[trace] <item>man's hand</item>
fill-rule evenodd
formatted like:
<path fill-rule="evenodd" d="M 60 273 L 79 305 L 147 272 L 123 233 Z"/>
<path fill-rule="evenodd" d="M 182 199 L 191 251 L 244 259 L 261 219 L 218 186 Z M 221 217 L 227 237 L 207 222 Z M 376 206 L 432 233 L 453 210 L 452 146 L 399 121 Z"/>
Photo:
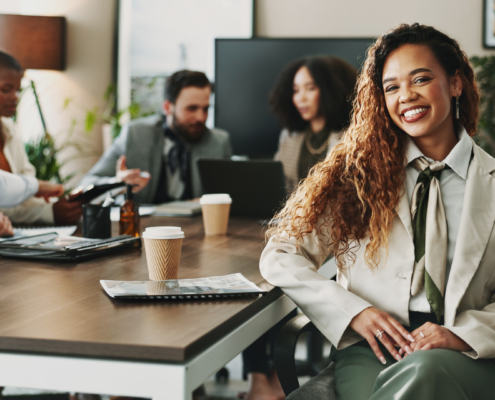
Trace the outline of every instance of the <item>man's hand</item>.
<path fill-rule="evenodd" d="M 465 352 L 473 349 L 463 340 L 446 328 L 440 325 L 428 322 L 412 332 L 415 342 L 411 344 L 412 351 L 436 349 L 446 349 L 455 350 L 461 352 Z"/>
<path fill-rule="evenodd" d="M 53 184 L 49 182 L 39 180 L 39 187 L 38 191 L 35 195 L 35 197 L 43 197 L 47 203 L 48 201 L 49 203 L 49 198 L 52 197 L 59 197 L 63 195 L 64 191 L 64 189 L 62 185 L 58 184 Z"/>
<path fill-rule="evenodd" d="M 396 346 L 400 347 L 401 353 L 406 352 L 409 354 L 413 352 L 409 344 L 415 340 L 412 335 L 397 321 L 387 313 L 374 307 L 369 307 L 354 317 L 351 322 L 350 327 L 366 339 L 377 357 L 384 364 L 386 364 L 386 360 L 378 345 L 377 340 L 380 340 L 390 353 L 399 362 L 402 358 Z"/>
<path fill-rule="evenodd" d="M 8 217 L 7 217 L 0 212 L 0 237 L 14 236 L 14 231 L 11 222 Z"/>
<path fill-rule="evenodd" d="M 142 171 L 138 168 L 132 169 L 127 169 L 125 156 L 120 156 L 117 161 L 116 170 L 116 177 L 118 181 L 123 181 L 129 185 L 134 185 L 133 190 L 134 193 L 138 192 L 144 188 L 148 183 L 152 176 L 146 171 Z"/>
<path fill-rule="evenodd" d="M 53 204 L 53 211 L 55 222 L 59 224 L 65 225 L 77 223 L 81 217 L 82 213 L 82 203 L 77 201 L 68 202 L 65 198 L 61 197 L 57 202 Z"/>

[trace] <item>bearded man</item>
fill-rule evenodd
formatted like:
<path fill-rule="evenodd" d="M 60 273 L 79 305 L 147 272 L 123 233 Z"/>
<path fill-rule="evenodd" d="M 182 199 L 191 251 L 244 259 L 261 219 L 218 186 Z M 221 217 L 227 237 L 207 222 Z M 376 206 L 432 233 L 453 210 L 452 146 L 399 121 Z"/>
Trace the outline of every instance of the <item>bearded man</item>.
<path fill-rule="evenodd" d="M 209 129 L 205 126 L 208 115 L 212 85 L 204 73 L 195 71 L 181 70 L 166 78 L 163 108 L 164 115 L 156 115 L 134 120 L 124 127 L 112 145 L 81 181 L 82 186 L 122 181 L 134 185 L 135 199 L 138 203 L 158 204 L 170 201 L 195 198 L 202 195 L 201 181 L 196 163 L 197 158 L 209 158 L 228 159 L 232 156 L 229 135 L 226 131 L 218 129 Z"/>

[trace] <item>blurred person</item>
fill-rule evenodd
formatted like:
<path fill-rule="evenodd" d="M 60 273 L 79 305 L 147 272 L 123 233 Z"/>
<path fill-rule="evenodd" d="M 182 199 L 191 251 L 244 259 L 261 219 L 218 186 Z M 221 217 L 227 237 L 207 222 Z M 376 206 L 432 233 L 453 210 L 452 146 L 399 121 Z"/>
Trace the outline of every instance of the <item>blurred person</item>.
<path fill-rule="evenodd" d="M 196 198 L 202 196 L 202 191 L 199 173 L 195 160 L 200 157 L 211 158 L 231 158 L 230 136 L 226 131 L 214 128 L 210 129 L 206 127 L 212 89 L 212 85 L 204 73 L 195 71 L 181 70 L 166 78 L 163 108 L 164 115 L 156 115 L 134 120 L 124 127 L 112 145 L 81 181 L 82 186 L 120 181 L 135 185 L 135 202 L 157 204 L 175 200 Z"/>
<path fill-rule="evenodd" d="M 277 118 L 283 127 L 280 137 L 279 147 L 274 159 L 283 162 L 287 185 L 289 193 L 295 188 L 300 180 L 305 178 L 313 165 L 323 160 L 330 151 L 340 140 L 342 130 L 348 125 L 352 106 L 351 98 L 356 81 L 357 70 L 344 60 L 331 56 L 312 56 L 299 59 L 288 64 L 280 75 L 270 95 L 269 101 L 272 112 Z"/>
<path fill-rule="evenodd" d="M 289 193 L 295 188 L 300 180 L 305 178 L 312 167 L 326 156 L 340 140 L 342 131 L 348 124 L 352 107 L 351 98 L 356 81 L 357 70 L 344 60 L 329 56 L 312 56 L 299 59 L 288 64 L 279 77 L 270 95 L 270 103 L 272 111 L 277 117 L 284 128 L 280 136 L 279 147 L 274 159 L 282 162 Z M 242 396 L 247 400 L 274 400 L 286 398 L 272 364 L 272 344 L 279 326 L 297 314 L 291 313 L 278 325 L 262 336 L 242 353 L 244 374 L 248 381 L 248 392 Z"/>
<path fill-rule="evenodd" d="M 30 164 L 20 137 L 16 132 L 15 126 L 10 117 L 15 115 L 19 98 L 18 96 L 23 75 L 22 67 L 11 55 L 0 51 L 0 170 L 32 177 L 36 175 L 35 168 Z M 72 224 L 78 221 L 82 213 L 82 208 L 80 202 L 69 202 L 62 196 L 56 203 L 47 203 L 41 199 L 32 198 L 11 209 L 0 209 L 14 224 L 19 223 L 29 224 L 33 223 L 58 224 Z"/>

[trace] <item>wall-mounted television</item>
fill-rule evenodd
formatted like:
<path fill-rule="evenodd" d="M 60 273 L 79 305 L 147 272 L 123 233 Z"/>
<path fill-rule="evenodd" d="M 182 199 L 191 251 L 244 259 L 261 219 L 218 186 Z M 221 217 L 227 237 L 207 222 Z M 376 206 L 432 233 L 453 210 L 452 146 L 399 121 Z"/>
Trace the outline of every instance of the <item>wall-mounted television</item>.
<path fill-rule="evenodd" d="M 310 55 L 334 55 L 346 60 L 357 68 L 361 67 L 365 59 L 367 49 L 374 42 L 374 38 L 330 38 L 302 39 L 255 38 L 251 39 L 215 39 L 215 126 L 230 131 L 234 154 L 245 155 L 255 158 L 272 157 L 277 149 L 279 133 L 281 128 L 269 110 L 268 97 L 271 89 L 281 71 L 287 63 L 298 58 Z"/>

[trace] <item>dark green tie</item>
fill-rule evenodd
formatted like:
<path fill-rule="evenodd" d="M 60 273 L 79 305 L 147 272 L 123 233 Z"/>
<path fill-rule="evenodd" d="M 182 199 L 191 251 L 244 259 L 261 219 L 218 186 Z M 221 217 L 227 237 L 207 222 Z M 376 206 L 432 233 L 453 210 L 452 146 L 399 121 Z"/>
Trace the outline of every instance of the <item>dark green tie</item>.
<path fill-rule="evenodd" d="M 411 200 L 411 213 L 413 225 L 415 253 L 415 267 L 411 287 L 411 294 L 416 295 L 425 286 L 427 299 L 439 322 L 444 314 L 444 294 L 447 254 L 447 248 L 448 238 L 446 217 L 440 187 L 439 179 L 441 170 L 448 167 L 442 162 L 429 163 L 424 156 L 416 159 L 410 164 L 420 172 Z"/>

